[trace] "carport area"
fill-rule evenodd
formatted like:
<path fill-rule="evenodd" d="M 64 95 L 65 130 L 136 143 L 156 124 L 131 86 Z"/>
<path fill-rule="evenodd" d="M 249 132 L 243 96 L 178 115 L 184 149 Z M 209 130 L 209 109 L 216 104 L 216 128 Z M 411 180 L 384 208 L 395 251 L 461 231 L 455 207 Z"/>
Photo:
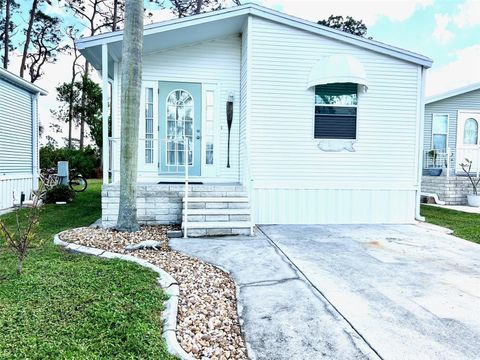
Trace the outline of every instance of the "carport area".
<path fill-rule="evenodd" d="M 320 226 L 298 225 L 261 226 L 255 238 L 242 237 L 175 240 L 172 247 L 218 265 L 230 272 L 237 283 L 239 310 L 251 357 L 262 359 L 316 359 L 320 358 L 341 359 L 379 358 L 386 359 L 480 359 L 480 246 L 437 231 L 416 225 L 338 225 Z"/>

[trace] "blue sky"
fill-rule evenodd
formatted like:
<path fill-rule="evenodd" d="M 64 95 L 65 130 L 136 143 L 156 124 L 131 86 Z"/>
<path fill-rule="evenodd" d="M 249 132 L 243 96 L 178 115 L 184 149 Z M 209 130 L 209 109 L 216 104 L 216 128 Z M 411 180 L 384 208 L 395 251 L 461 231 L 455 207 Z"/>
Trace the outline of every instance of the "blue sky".
<path fill-rule="evenodd" d="M 434 60 L 434 64 L 427 74 L 426 94 L 430 95 L 476 82 L 480 82 L 480 0 L 255 0 L 256 3 L 302 18 L 313 21 L 326 18 L 330 15 L 349 15 L 357 19 L 362 19 L 368 27 L 368 35 L 379 41 L 416 52 L 428 56 Z M 45 66 L 45 77 L 36 83 L 50 92 L 49 96 L 44 100 L 40 110 L 43 120 L 50 117 L 50 108 L 56 107 L 55 96 L 55 87 L 65 80 L 64 72 L 58 70 L 70 68 L 71 56 L 63 54 L 56 64 Z M 53 5 L 45 8 L 48 13 L 63 17 L 69 24 L 77 20 L 65 12 L 65 8 L 58 5 L 58 0 L 53 0 Z M 159 21 L 174 16 L 167 10 L 155 11 L 154 20 Z M 12 72 L 18 72 L 19 59 L 12 55 Z M 23 14 L 27 14 L 31 1 L 21 1 Z M 16 16 L 15 21 L 20 23 L 26 21 L 26 15 Z M 231 0 L 225 0 L 227 4 Z"/>

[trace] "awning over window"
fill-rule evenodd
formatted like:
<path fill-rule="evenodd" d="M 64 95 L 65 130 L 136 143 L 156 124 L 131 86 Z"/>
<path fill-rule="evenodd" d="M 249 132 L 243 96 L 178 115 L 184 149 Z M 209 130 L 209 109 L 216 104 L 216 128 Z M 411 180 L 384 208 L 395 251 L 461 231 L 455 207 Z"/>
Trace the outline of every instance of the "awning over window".
<path fill-rule="evenodd" d="M 351 55 L 337 54 L 319 60 L 312 68 L 308 80 L 307 88 L 317 85 L 321 85 L 335 83 L 354 83 L 362 85 L 366 88 L 368 88 L 366 73 L 360 61 L 355 57 Z"/>

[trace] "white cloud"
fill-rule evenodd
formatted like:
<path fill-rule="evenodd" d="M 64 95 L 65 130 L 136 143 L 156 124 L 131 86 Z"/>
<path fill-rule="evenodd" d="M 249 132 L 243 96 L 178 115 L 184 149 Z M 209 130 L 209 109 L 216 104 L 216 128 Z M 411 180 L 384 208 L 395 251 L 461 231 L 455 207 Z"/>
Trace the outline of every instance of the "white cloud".
<path fill-rule="evenodd" d="M 386 17 L 393 21 L 403 21 L 409 18 L 417 10 L 432 5 L 434 0 L 335 0 L 258 0 L 257 3 L 280 10 L 288 14 L 296 16 L 316 22 L 316 21 L 327 18 L 331 15 L 348 15 L 354 18 L 363 20 L 367 26 L 373 25 L 382 17 Z"/>
<path fill-rule="evenodd" d="M 450 22 L 450 18 L 448 14 L 435 14 L 435 23 L 436 25 L 433 33 L 433 37 L 438 40 L 441 44 L 445 44 L 449 42 L 454 36 L 453 32 L 447 29 L 448 26 Z"/>
<path fill-rule="evenodd" d="M 159 22 L 172 19 L 176 17 L 175 16 L 170 9 L 147 9 L 148 12 L 152 13 L 152 16 L 148 18 L 145 18 L 145 24 L 147 24 Z"/>
<path fill-rule="evenodd" d="M 464 3 L 459 5 L 457 14 L 453 17 L 453 21 L 458 27 L 462 29 L 468 27 L 480 25 L 480 0 L 466 0 Z"/>
<path fill-rule="evenodd" d="M 441 93 L 456 88 L 468 85 L 473 83 L 480 82 L 480 71 L 478 71 L 478 60 L 480 57 L 480 45 L 474 45 L 455 52 L 456 58 L 455 60 L 443 66 L 436 68 L 434 67 L 427 72 L 426 91 L 426 95 L 430 96 Z"/>
<path fill-rule="evenodd" d="M 67 14 L 66 7 L 65 5 L 60 4 L 58 0 L 53 0 L 48 3 L 46 2 L 41 5 L 45 8 L 43 9 L 45 13 L 51 16 L 58 16 L 62 17 L 66 15 Z"/>

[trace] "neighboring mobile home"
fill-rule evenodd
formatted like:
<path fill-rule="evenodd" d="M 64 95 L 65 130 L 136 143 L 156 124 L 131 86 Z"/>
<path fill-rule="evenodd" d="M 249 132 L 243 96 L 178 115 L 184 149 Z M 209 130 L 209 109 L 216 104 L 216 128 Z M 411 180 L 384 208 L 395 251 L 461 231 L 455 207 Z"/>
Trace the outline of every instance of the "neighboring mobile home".
<path fill-rule="evenodd" d="M 12 207 L 15 202 L 19 202 L 22 192 L 29 200 L 32 190 L 38 188 L 38 169 L 39 165 L 38 158 L 38 96 L 48 94 L 44 90 L 0 67 L 0 210 Z"/>
<path fill-rule="evenodd" d="M 476 175 L 480 172 L 480 152 L 479 135 L 480 113 L 480 82 L 464 87 L 455 89 L 426 99 L 425 111 L 424 142 L 424 175 L 422 179 L 422 191 L 429 194 L 436 194 L 440 200 L 450 205 L 461 205 L 466 203 L 466 195 L 472 191 L 470 183 L 460 164 L 465 162 L 466 158 L 473 162 L 471 172 Z"/>
<path fill-rule="evenodd" d="M 139 138 L 138 205 L 140 221 L 148 223 L 169 223 L 181 221 L 183 186 L 173 184 L 184 180 L 184 137 L 189 141 L 189 179 L 202 184 L 191 185 L 189 195 L 193 210 L 189 210 L 190 229 L 204 229 L 191 234 L 222 233 L 221 227 L 236 232 L 249 224 L 250 214 L 254 223 L 412 223 L 418 213 L 420 193 L 424 78 L 433 61 L 424 56 L 322 26 L 253 4 L 144 26 L 144 40 L 142 102 Z M 104 163 L 111 163 L 111 168 L 104 168 L 103 217 L 105 225 L 114 225 L 118 209 L 120 154 L 120 83 L 122 31 L 77 40 L 78 49 L 102 73 L 105 99 L 111 82 L 113 115 L 112 138 L 104 140 Z M 104 129 L 110 114 L 105 100 Z"/>

